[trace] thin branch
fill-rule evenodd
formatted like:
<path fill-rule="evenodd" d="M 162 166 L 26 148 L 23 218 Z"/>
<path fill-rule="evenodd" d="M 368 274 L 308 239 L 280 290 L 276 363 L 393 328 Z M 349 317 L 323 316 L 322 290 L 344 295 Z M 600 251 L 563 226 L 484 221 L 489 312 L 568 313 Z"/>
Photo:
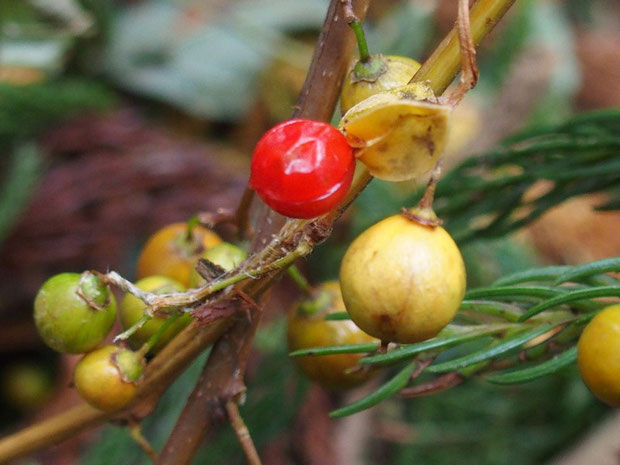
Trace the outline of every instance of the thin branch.
<path fill-rule="evenodd" d="M 243 378 L 252 340 L 262 312 L 256 311 L 250 313 L 253 318 L 239 317 L 234 326 L 222 336 L 215 345 L 201 375 L 155 465 L 185 465 L 191 463 L 206 434 L 216 422 L 224 417 L 225 402 L 243 395 L 245 391 Z"/>
<path fill-rule="evenodd" d="M 157 453 L 148 441 L 143 435 L 141 429 L 140 424 L 137 423 L 129 426 L 129 432 L 130 436 L 147 455 L 154 461 L 157 459 Z"/>
<path fill-rule="evenodd" d="M 207 327 L 200 327 L 195 324 L 191 325 L 164 347 L 146 367 L 144 380 L 141 384 L 135 399 L 128 408 L 115 413 L 103 412 L 83 403 L 69 410 L 35 424 L 0 440 L 0 463 L 5 463 L 47 446 L 61 442 L 90 427 L 95 426 L 110 420 L 127 418 L 140 419 L 151 412 L 160 396 L 192 360 L 229 328 L 232 322 L 232 318 L 217 321 Z"/>
<path fill-rule="evenodd" d="M 438 377 L 434 380 L 430 382 L 406 388 L 400 391 L 399 397 L 410 398 L 426 396 L 442 392 L 463 382 L 465 378 L 456 371 Z"/>
<path fill-rule="evenodd" d="M 238 439 L 246 457 L 249 465 L 262 465 L 262 463 L 251 438 L 249 431 L 240 414 L 237 404 L 234 400 L 229 400 L 226 404 L 226 409 L 230 423 Z"/>
<path fill-rule="evenodd" d="M 87 427 L 95 425 L 112 418 L 114 414 L 104 413 L 88 405 L 83 404 L 64 413 L 38 423 L 15 434 L 4 438 L 0 443 L 0 463 L 7 463 L 14 459 L 55 443 L 59 442 L 80 432 Z"/>
<path fill-rule="evenodd" d="M 410 377 L 410 380 L 413 380 L 420 376 L 429 365 L 434 361 L 434 357 L 432 357 L 427 359 L 419 360 L 416 368 L 413 372 Z"/>

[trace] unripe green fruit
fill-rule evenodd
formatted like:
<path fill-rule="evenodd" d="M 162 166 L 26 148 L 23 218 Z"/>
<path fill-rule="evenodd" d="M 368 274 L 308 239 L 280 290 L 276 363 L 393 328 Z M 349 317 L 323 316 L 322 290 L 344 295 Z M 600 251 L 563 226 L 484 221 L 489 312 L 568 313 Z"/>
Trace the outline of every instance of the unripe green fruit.
<path fill-rule="evenodd" d="M 143 317 L 146 306 L 143 301 L 127 292 L 120 303 L 120 317 L 121 323 L 124 329 L 131 327 Z M 136 282 L 136 286 L 144 291 L 151 292 L 158 294 L 181 292 L 185 290 L 182 284 L 171 278 L 164 276 L 151 276 L 142 279 Z M 167 317 L 156 315 L 131 335 L 128 340 L 129 345 L 134 349 L 138 349 L 153 336 L 166 321 Z M 156 353 L 160 350 L 175 336 L 190 323 L 193 319 L 190 314 L 186 313 L 181 316 L 165 330 L 151 350 L 152 353 Z M 161 313 L 164 313 L 167 309 L 163 309 Z"/>
<path fill-rule="evenodd" d="M 83 399 L 93 406 L 104 411 L 113 411 L 123 408 L 134 398 L 137 391 L 139 382 L 142 377 L 144 362 L 142 358 L 138 353 L 111 345 L 108 345 L 87 354 L 77 363 L 74 374 L 74 380 L 75 386 Z"/>
<path fill-rule="evenodd" d="M 46 281 L 39 290 L 34 303 L 34 318 L 37 329 L 45 343 L 50 347 L 60 352 L 77 354 L 90 351 L 103 341 L 114 323 L 116 315 L 116 303 L 113 295 L 108 287 L 94 274 L 86 272 L 81 275 L 77 273 L 64 273 L 56 275 Z M 85 298 L 91 302 L 90 304 L 77 293 L 79 288 Z"/>
<path fill-rule="evenodd" d="M 203 258 L 221 267 L 226 271 L 233 270 L 247 258 L 247 252 L 241 248 L 227 242 L 223 242 L 212 247 L 205 251 L 200 257 Z M 205 283 L 204 279 L 195 269 L 191 272 L 189 280 L 191 288 L 199 287 Z"/>
<path fill-rule="evenodd" d="M 361 330 L 351 320 L 333 321 L 325 321 L 325 316 L 331 313 L 341 312 L 345 310 L 338 282 L 331 281 L 322 284 L 314 290 L 314 298 L 305 300 L 297 304 L 291 311 L 288 316 L 287 338 L 290 351 L 313 347 L 374 342 L 380 342 Z M 295 357 L 293 361 L 309 378 L 328 389 L 341 390 L 352 388 L 366 381 L 374 374 L 374 370 L 356 365 L 364 354 L 339 354 L 335 355 Z"/>

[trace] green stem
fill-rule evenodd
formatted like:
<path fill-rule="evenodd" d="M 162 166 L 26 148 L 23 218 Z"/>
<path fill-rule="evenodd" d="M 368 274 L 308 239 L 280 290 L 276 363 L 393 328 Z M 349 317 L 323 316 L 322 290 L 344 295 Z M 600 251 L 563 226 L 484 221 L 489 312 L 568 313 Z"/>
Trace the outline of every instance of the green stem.
<path fill-rule="evenodd" d="M 291 265 L 287 271 L 292 280 L 296 283 L 300 290 L 309 295 L 311 294 L 311 286 L 307 280 L 300 271 L 295 265 Z"/>
<path fill-rule="evenodd" d="M 371 59 L 364 31 L 361 22 L 357 19 L 349 23 L 349 24 L 355 35 L 358 47 L 360 58 L 359 62 L 366 63 Z"/>
<path fill-rule="evenodd" d="M 145 324 L 147 322 L 152 318 L 150 315 L 144 314 L 138 321 L 123 332 L 117 335 L 114 339 L 115 342 L 121 340 L 126 340 Z"/>
<path fill-rule="evenodd" d="M 177 319 L 182 315 L 177 313 L 169 316 L 165 321 L 158 329 L 144 344 L 139 351 L 144 354 L 148 353 L 154 346 L 169 327 L 176 322 Z"/>
<path fill-rule="evenodd" d="M 188 243 L 192 240 L 192 236 L 194 228 L 199 224 L 199 219 L 197 215 L 193 215 L 187 222 L 187 226 L 186 230 L 185 239 Z"/>

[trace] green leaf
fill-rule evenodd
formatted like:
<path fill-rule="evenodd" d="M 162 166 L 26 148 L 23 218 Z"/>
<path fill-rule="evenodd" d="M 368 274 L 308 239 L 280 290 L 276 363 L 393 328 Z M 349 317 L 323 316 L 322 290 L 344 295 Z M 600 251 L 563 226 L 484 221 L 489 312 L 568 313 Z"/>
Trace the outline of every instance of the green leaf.
<path fill-rule="evenodd" d="M 552 298 L 563 292 L 562 290 L 541 286 L 501 286 L 497 287 L 489 287 L 474 289 L 467 292 L 464 298 L 468 300 L 475 299 L 486 299 L 494 297 L 499 298 L 511 298 L 520 296 L 544 298 Z"/>
<path fill-rule="evenodd" d="M 292 357 L 311 356 L 316 356 L 353 353 L 366 353 L 375 351 L 379 345 L 378 343 L 367 343 L 363 344 L 352 344 L 344 345 L 324 346 L 320 346 L 297 350 L 288 354 Z"/>
<path fill-rule="evenodd" d="M 574 363 L 577 357 L 577 346 L 574 346 L 549 360 L 526 368 L 514 370 L 493 375 L 486 377 L 486 381 L 497 384 L 517 384 L 531 381 L 547 375 L 555 373 L 565 367 Z"/>
<path fill-rule="evenodd" d="M 394 395 L 404 388 L 407 384 L 413 372 L 417 366 L 417 362 L 412 361 L 395 376 L 371 394 L 351 404 L 331 412 L 329 416 L 333 418 L 339 418 L 353 414 L 369 408 Z"/>
<path fill-rule="evenodd" d="M 476 328 L 475 326 L 469 331 L 449 337 L 439 337 L 418 343 L 402 347 L 384 354 L 373 355 L 360 360 L 359 364 L 391 364 L 409 358 L 414 355 L 428 350 L 449 347 L 457 344 L 493 334 L 508 328 L 508 324 L 491 328 L 487 327 Z"/>
<path fill-rule="evenodd" d="M 501 145 L 485 153 L 467 159 L 446 174 L 436 187 L 435 208 L 438 214 L 446 218 L 446 227 L 460 244 L 470 241 L 503 236 L 530 223 L 551 208 L 573 196 L 596 192 L 606 192 L 612 199 L 614 190 L 620 183 L 620 163 L 616 157 L 620 143 L 620 110 L 614 109 L 580 115 L 565 123 L 558 125 L 540 125 L 511 137 Z M 547 180 L 549 189 L 536 197 L 524 194 L 542 179 Z M 612 202 L 608 207 L 618 206 L 618 202 Z M 410 198 L 410 205 L 416 199 Z"/>
<path fill-rule="evenodd" d="M 37 147 L 33 144 L 29 144 L 20 146 L 13 154 L 10 167 L 3 180 L 3 184 L 0 187 L 0 243 L 5 239 L 27 203 L 39 177 L 41 166 L 41 157 Z"/>
<path fill-rule="evenodd" d="M 583 265 L 572 267 L 557 277 L 553 284 L 558 285 L 570 281 L 574 282 L 593 275 L 611 272 L 620 272 L 620 257 L 612 257 L 587 263 Z"/>
<path fill-rule="evenodd" d="M 520 321 L 524 321 L 535 315 L 539 314 L 543 311 L 556 306 L 570 302 L 601 297 L 620 297 L 620 286 L 604 286 L 585 289 L 581 289 L 570 292 L 566 294 L 555 297 L 535 305 L 528 310 L 521 316 Z"/>
<path fill-rule="evenodd" d="M 504 340 L 500 343 L 487 348 L 450 361 L 429 366 L 426 370 L 433 373 L 442 373 L 456 370 L 460 370 L 470 365 L 497 357 L 508 352 L 537 337 L 552 329 L 556 325 L 546 325 L 527 331 L 521 332 L 515 336 Z"/>
<path fill-rule="evenodd" d="M 460 310 L 481 313 L 500 317 L 512 322 L 517 322 L 522 314 L 522 311 L 519 307 L 501 302 L 478 300 L 464 300 L 460 306 Z"/>
<path fill-rule="evenodd" d="M 507 276 L 499 278 L 493 284 L 497 286 L 503 286 L 535 281 L 552 281 L 573 267 L 567 266 L 550 266 L 548 267 L 544 267 L 531 269 L 511 274 Z"/>
<path fill-rule="evenodd" d="M 323 318 L 327 321 L 333 321 L 350 320 L 350 315 L 346 312 L 336 312 L 327 315 Z"/>

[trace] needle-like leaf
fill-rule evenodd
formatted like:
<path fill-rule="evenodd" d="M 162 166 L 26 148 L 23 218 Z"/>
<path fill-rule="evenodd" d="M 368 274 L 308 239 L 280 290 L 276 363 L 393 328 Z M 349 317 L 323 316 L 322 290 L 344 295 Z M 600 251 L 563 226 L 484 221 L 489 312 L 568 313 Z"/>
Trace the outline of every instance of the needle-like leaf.
<path fill-rule="evenodd" d="M 367 396 L 351 404 L 331 412 L 329 416 L 333 418 L 338 418 L 350 415 L 369 408 L 394 395 L 405 387 L 417 366 L 417 362 L 413 361 L 407 365 L 396 375 L 378 389 Z"/>
<path fill-rule="evenodd" d="M 491 359 L 508 352 L 519 347 L 525 343 L 539 336 L 552 329 L 555 325 L 552 324 L 548 325 L 544 325 L 534 329 L 519 333 L 512 337 L 505 339 L 500 343 L 492 346 L 456 359 L 434 365 L 428 366 L 427 371 L 434 373 L 443 373 L 455 370 L 460 370 L 476 363 Z"/>
<path fill-rule="evenodd" d="M 515 384 L 527 382 L 551 374 L 555 373 L 565 367 L 572 364 L 576 360 L 577 354 L 577 347 L 573 346 L 550 360 L 531 366 L 524 368 L 518 369 L 489 376 L 484 379 L 489 382 L 499 384 Z"/>

